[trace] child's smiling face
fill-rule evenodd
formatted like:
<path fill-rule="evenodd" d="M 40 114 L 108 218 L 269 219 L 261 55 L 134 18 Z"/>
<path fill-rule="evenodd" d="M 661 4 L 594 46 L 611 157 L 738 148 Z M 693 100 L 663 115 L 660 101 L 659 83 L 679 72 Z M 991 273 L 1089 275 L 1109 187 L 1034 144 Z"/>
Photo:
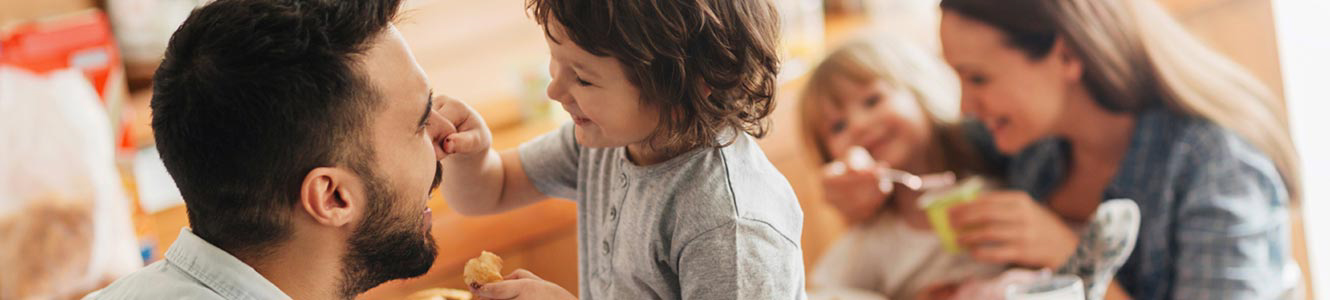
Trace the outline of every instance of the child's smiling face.
<path fill-rule="evenodd" d="M 829 88 L 834 96 L 828 95 L 831 99 L 821 101 L 824 123 L 819 126 L 826 148 L 833 157 L 843 157 L 852 146 L 863 146 L 876 160 L 900 167 L 919 157 L 930 141 L 932 130 L 925 112 L 911 91 L 894 88 L 881 79 L 868 82 L 858 82 L 843 76 L 837 76 L 829 81 Z"/>
<path fill-rule="evenodd" d="M 546 40 L 551 52 L 550 73 L 552 80 L 547 89 L 548 97 L 560 103 L 573 119 L 576 125 L 575 134 L 579 143 L 587 147 L 616 147 L 647 143 L 646 139 L 655 131 L 659 124 L 659 109 L 645 104 L 637 86 L 630 82 L 621 62 L 612 57 L 593 55 L 572 42 L 564 33 L 564 29 L 559 22 L 552 20 L 547 23 L 549 33 Z"/>

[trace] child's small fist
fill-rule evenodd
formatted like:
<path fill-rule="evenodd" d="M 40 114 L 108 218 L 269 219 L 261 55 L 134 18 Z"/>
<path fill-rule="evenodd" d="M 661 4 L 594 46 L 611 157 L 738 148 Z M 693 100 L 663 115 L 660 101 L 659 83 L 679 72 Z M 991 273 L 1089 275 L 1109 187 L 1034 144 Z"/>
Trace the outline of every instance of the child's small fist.
<path fill-rule="evenodd" d="M 491 148 L 492 136 L 490 131 L 483 119 L 476 111 L 461 101 L 445 96 L 437 95 L 434 100 L 439 107 L 439 113 L 456 128 L 454 132 L 443 137 L 436 145 L 444 154 L 450 156 L 456 154 L 465 155 L 470 154 L 485 153 Z"/>

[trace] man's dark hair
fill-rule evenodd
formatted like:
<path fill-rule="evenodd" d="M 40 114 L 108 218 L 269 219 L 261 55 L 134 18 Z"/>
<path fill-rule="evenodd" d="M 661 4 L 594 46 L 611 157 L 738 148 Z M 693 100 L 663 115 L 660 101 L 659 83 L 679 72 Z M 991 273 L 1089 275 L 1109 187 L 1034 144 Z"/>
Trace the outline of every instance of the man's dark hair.
<path fill-rule="evenodd" d="M 364 176 L 374 155 L 367 139 L 368 116 L 382 105 L 359 67 L 359 58 L 387 28 L 397 12 L 401 0 L 218 0 L 193 11 L 171 38 L 165 56 L 154 77 L 154 93 L 151 104 L 156 143 L 166 167 L 174 179 L 186 203 L 190 223 L 194 234 L 237 256 L 260 254 L 290 235 L 290 213 L 298 201 L 300 185 L 310 170 L 319 167 L 347 167 Z"/>

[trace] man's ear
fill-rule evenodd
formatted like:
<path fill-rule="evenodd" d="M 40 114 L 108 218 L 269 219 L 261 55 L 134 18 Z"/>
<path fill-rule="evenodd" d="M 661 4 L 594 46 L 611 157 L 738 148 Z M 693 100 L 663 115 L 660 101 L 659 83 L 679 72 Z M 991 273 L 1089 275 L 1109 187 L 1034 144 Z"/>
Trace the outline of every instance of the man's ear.
<path fill-rule="evenodd" d="M 364 207 L 364 185 L 360 178 L 354 173 L 344 169 L 329 167 L 319 167 L 310 171 L 302 182 L 300 189 L 300 208 L 310 215 L 315 222 L 328 226 L 340 227 L 349 223 L 354 217 L 356 210 Z"/>

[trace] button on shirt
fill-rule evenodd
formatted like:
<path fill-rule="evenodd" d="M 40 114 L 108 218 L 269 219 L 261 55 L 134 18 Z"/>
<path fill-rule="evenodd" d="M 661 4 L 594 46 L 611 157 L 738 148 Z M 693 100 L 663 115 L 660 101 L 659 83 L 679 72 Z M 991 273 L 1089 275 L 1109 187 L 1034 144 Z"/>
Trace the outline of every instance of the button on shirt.
<path fill-rule="evenodd" d="M 702 147 L 679 155 L 667 161 L 647 166 L 638 166 L 628 161 L 624 148 L 583 148 L 575 140 L 572 124 L 520 146 L 519 151 L 523 168 L 534 185 L 546 195 L 578 201 L 579 274 L 581 299 L 804 299 L 804 271 L 799 240 L 802 228 L 802 212 L 789 184 L 767 159 L 751 137 L 741 134 L 732 145 L 719 148 Z"/>
<path fill-rule="evenodd" d="M 119 279 L 106 288 L 88 295 L 85 299 L 235 299 L 239 300 L 260 299 L 290 299 L 283 292 L 248 265 L 192 233 L 189 229 L 182 229 L 178 237 L 165 254 L 165 259 L 154 263 L 138 271 Z"/>

